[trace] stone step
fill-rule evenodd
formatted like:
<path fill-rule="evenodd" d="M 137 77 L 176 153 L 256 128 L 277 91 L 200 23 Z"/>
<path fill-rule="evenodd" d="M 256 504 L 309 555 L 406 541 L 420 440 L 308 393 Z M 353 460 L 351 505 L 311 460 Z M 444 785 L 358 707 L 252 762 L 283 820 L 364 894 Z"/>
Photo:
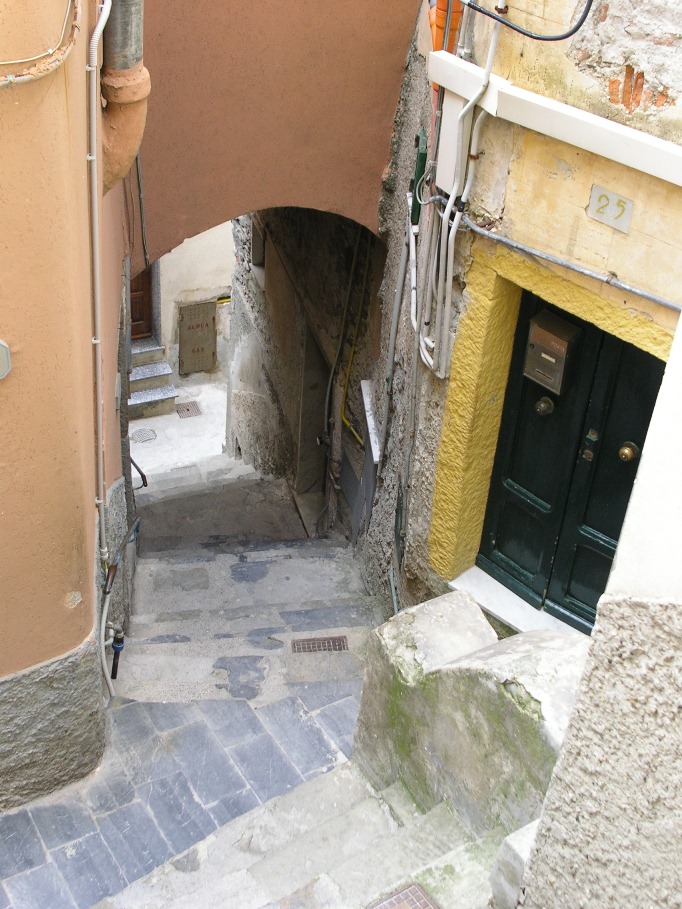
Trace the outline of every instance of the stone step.
<path fill-rule="evenodd" d="M 133 367 L 130 374 L 130 388 L 131 394 L 138 391 L 142 391 L 158 387 L 162 387 L 168 384 L 168 378 L 172 373 L 172 369 L 165 360 L 161 360 L 155 362 Z"/>
<path fill-rule="evenodd" d="M 163 386 L 145 390 L 132 392 L 128 402 L 128 418 L 132 420 L 172 413 L 175 409 L 175 403 L 178 393 L 173 385 L 168 384 Z"/>
<path fill-rule="evenodd" d="M 196 464 L 190 464 L 167 471 L 151 472 L 147 474 L 148 486 L 136 492 L 136 502 L 139 510 L 144 511 L 144 506 L 172 498 L 195 495 L 243 480 L 247 481 L 260 479 L 260 474 L 250 465 L 241 460 L 233 459 L 223 455 L 204 460 Z"/>
<path fill-rule="evenodd" d="M 472 842 L 448 805 L 442 803 L 423 816 L 414 810 L 406 822 L 396 817 L 383 795 L 372 791 L 352 761 L 234 820 L 184 854 L 173 859 L 105 902 L 108 909 L 198 909 L 207 905 L 238 906 L 242 909 L 316 909 L 365 909 L 373 900 L 418 877 L 441 904 L 462 909 L 484 909 L 489 891 L 487 880 L 489 848 Z M 454 892 L 462 899 L 457 902 L 443 900 Z"/>
<path fill-rule="evenodd" d="M 146 338 L 142 339 L 133 340 L 131 344 L 131 362 L 132 368 L 159 361 L 165 358 L 166 351 L 164 346 L 159 344 L 154 338 Z"/>

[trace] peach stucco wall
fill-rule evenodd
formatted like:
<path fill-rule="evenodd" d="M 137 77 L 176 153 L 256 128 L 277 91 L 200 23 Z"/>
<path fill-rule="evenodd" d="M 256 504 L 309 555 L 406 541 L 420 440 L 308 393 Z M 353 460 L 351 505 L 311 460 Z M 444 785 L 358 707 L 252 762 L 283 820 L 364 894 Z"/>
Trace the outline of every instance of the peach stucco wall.
<path fill-rule="evenodd" d="M 310 207 L 346 215 L 376 232 L 382 173 L 389 160 L 392 129 L 407 54 L 421 0 L 340 0 L 327 4 L 312 0 L 281 4 L 280 0 L 262 0 L 258 3 L 212 3 L 200 0 L 190 6 L 180 0 L 148 0 L 145 9 L 145 62 L 152 74 L 153 86 L 142 150 L 147 230 L 152 261 L 186 238 L 234 217 L 258 209 L 286 205 Z"/>
<path fill-rule="evenodd" d="M 74 649 L 93 629 L 96 509 L 91 285 L 88 222 L 86 84 L 85 67 L 94 3 L 85 3 L 82 27 L 73 52 L 62 67 L 39 81 L 0 89 L 0 224 L 0 273 L 2 280 L 0 307 L 0 336 L 11 348 L 12 370 L 0 386 L 0 677 Z M 114 258 L 104 275 L 105 376 L 106 418 L 108 434 L 107 483 L 120 474 L 120 450 L 113 400 L 121 261 L 124 244 L 121 223 L 123 196 L 118 192 L 103 208 L 103 236 Z M 56 41 L 64 15 L 64 0 L 47 0 L 40 4 L 12 3 L 0 10 L 3 52 L 19 58 L 36 52 Z"/>

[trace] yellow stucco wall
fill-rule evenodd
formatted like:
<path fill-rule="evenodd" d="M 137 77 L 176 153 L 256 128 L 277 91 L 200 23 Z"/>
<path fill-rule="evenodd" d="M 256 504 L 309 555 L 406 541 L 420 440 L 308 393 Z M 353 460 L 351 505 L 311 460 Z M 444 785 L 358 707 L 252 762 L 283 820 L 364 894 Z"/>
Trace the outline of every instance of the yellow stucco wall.
<path fill-rule="evenodd" d="M 499 429 L 513 341 L 522 289 L 527 289 L 549 302 L 662 359 L 668 359 L 676 313 L 654 306 L 656 318 L 637 309 L 633 298 L 623 306 L 601 296 L 597 283 L 590 289 L 575 283 L 565 275 L 556 273 L 518 254 L 502 248 L 487 240 L 477 240 L 473 247 L 473 263 L 467 275 L 468 306 L 461 320 L 453 352 L 436 473 L 429 547 L 432 566 L 442 578 L 451 579 L 473 564 L 478 551 Z"/>

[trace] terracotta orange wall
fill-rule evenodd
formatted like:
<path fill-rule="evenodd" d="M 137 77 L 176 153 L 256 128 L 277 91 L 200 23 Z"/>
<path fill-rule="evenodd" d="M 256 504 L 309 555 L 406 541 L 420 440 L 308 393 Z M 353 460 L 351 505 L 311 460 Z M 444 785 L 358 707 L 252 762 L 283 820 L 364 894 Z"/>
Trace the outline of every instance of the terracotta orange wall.
<path fill-rule="evenodd" d="M 180 0 L 146 3 L 144 58 L 153 80 L 142 152 L 147 229 L 152 261 L 185 239 L 231 218 L 257 209 L 285 205 L 305 206 L 342 214 L 375 231 L 382 173 L 390 157 L 390 140 L 406 58 L 421 0 L 340 0 L 327 4 L 309 0 L 282 4 L 280 0 L 263 0 L 257 3 L 215 3 L 199 0 L 190 6 Z"/>
<path fill-rule="evenodd" d="M 0 306 L 0 337 L 11 346 L 12 370 L 0 387 L 0 677 L 66 652 L 81 643 L 93 629 L 95 542 L 92 333 L 86 163 L 87 143 L 85 62 L 93 4 L 85 4 L 82 28 L 74 50 L 64 66 L 36 83 L 0 89 L 0 167 L 3 189 L 0 194 L 2 299 Z M 18 56 L 29 55 L 56 41 L 64 14 L 64 0 L 46 0 L 41 4 L 14 4 L 3 20 L 3 52 Z"/>

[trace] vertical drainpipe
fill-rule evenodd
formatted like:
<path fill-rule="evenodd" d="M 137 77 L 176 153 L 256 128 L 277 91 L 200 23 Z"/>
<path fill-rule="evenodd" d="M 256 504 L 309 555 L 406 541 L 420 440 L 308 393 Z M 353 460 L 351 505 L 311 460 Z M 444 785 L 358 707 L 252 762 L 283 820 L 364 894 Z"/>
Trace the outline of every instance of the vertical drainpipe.
<path fill-rule="evenodd" d="M 151 86 L 149 73 L 143 64 L 143 24 L 144 0 L 115 0 L 104 35 L 103 73 L 101 83 L 102 95 L 106 102 L 102 120 L 103 183 L 105 193 L 127 174 L 139 150 L 145 125 L 147 110 L 147 100 Z"/>

